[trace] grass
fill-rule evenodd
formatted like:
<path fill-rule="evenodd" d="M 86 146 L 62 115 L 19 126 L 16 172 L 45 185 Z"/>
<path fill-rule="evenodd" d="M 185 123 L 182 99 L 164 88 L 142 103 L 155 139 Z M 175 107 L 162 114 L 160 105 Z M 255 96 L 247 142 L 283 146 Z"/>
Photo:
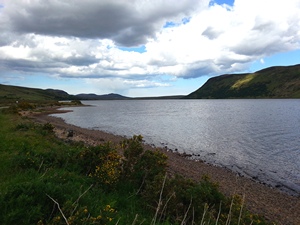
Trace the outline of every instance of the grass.
<path fill-rule="evenodd" d="M 94 147 L 86 147 L 79 143 L 67 143 L 56 138 L 51 124 L 36 124 L 15 114 L 8 114 L 1 112 L 0 117 L 0 161 L 0 224 L 40 224 L 147 224 L 151 225 L 188 224 L 268 224 L 260 217 L 252 214 L 243 208 L 242 198 L 238 196 L 227 198 L 219 190 L 217 184 L 213 183 L 206 177 L 197 182 L 178 176 L 173 177 L 167 174 L 166 156 L 158 151 L 149 151 L 142 148 L 142 136 L 135 136 L 115 146 L 109 143 Z M 121 148 L 125 152 L 122 156 L 116 153 L 117 148 Z"/>

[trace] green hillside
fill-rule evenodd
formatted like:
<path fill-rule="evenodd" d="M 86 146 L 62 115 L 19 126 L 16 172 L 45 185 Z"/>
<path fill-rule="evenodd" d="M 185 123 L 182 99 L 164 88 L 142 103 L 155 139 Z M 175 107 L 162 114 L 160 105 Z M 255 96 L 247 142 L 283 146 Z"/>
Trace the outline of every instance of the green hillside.
<path fill-rule="evenodd" d="M 101 95 L 91 94 L 86 94 L 70 95 L 66 92 L 62 90 L 50 89 L 44 89 L 32 88 L 16 86 L 6 85 L 0 84 L 0 105 L 5 105 L 11 103 L 15 103 L 16 101 L 39 102 L 44 102 L 66 100 L 112 100 L 131 99 L 122 95 L 114 94 Z"/>
<path fill-rule="evenodd" d="M 272 67 L 258 71 L 254 73 L 242 74 L 235 74 L 223 75 L 216 77 L 210 78 L 204 85 L 194 92 L 185 97 L 188 98 L 194 99 L 209 98 L 221 99 L 226 98 L 300 98 L 300 63 L 299 65 L 289 66 L 280 66 Z"/>
<path fill-rule="evenodd" d="M 47 101 L 53 101 L 64 100 L 72 98 L 69 94 L 65 92 L 60 90 L 48 89 L 45 90 L 41 89 L 22 87 L 16 86 L 4 85 L 0 84 L 0 103 L 3 104 L 12 103 L 18 101 L 42 102 Z"/>

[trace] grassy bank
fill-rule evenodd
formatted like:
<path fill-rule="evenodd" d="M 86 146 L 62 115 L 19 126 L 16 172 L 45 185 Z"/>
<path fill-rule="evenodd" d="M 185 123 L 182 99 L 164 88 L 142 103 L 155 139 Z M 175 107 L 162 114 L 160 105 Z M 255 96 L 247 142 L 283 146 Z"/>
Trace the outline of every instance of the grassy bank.
<path fill-rule="evenodd" d="M 109 143 L 94 147 L 85 146 L 81 143 L 67 142 L 56 138 L 51 124 L 36 124 L 29 120 L 21 117 L 16 113 L 6 113 L 0 112 L 0 156 L 1 160 L 0 169 L 0 224 L 161 224 L 267 224 L 262 218 L 252 214 L 245 209 L 242 196 L 225 197 L 219 190 L 217 184 L 212 183 L 207 176 L 197 182 L 177 176 L 171 176 L 166 173 L 167 167 L 167 157 L 159 151 L 147 151 L 142 147 L 142 136 L 136 136 L 123 142 L 116 146 Z M 121 157 L 119 150 L 123 153 Z"/>

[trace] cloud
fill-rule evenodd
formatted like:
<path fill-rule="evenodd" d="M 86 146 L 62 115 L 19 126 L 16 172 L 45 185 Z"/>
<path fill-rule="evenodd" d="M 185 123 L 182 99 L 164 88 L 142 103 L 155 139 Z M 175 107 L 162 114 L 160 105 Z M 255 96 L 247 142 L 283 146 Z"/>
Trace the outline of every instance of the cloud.
<path fill-rule="evenodd" d="M 189 78 L 205 75 L 240 71 L 245 69 L 252 61 L 277 53 L 298 49 L 300 42 L 299 30 L 300 26 L 300 10 L 299 1 L 288 0 L 286 3 L 270 1 L 248 1 L 236 0 L 234 6 L 230 8 L 218 5 L 214 5 L 191 18 L 189 23 L 178 27 L 166 29 L 159 33 L 156 40 L 149 44 L 149 48 L 155 52 L 155 57 L 165 64 L 177 62 L 175 72 L 169 67 L 169 72 L 177 76 Z M 179 65 L 182 65 L 181 70 Z"/>
<path fill-rule="evenodd" d="M 158 80 L 153 79 L 135 80 L 117 78 L 105 77 L 107 78 L 96 79 L 90 80 L 92 79 L 84 79 L 85 83 L 90 87 L 90 91 L 88 91 L 92 93 L 96 93 L 100 90 L 104 93 L 112 93 L 110 92 L 126 95 L 130 94 L 132 96 L 138 96 L 136 90 L 141 89 L 145 89 L 149 90 L 153 88 L 158 88 L 171 87 L 170 83 L 168 83 Z M 157 95 L 159 93 L 152 93 L 151 96 Z"/>
<path fill-rule="evenodd" d="M 0 72 L 5 75 L 11 72 L 24 74 L 39 73 L 71 78 L 102 79 L 107 83 L 112 82 L 118 83 L 117 87 L 121 89 L 132 88 L 162 87 L 170 85 L 170 81 L 160 82 L 158 77 L 164 75 L 189 79 L 226 73 L 245 71 L 252 62 L 262 59 L 273 54 L 294 50 L 300 48 L 300 0 L 273 1 L 269 0 L 254 0 L 250 1 L 240 0 L 235 0 L 233 6 L 219 5 L 208 0 L 186 0 L 178 1 L 175 5 L 173 0 L 131 0 L 127 1 L 117 0 L 75 0 L 71 1 L 55 0 L 2 0 L 0 10 Z M 143 46 L 143 52 L 128 51 L 132 46 Z"/>
<path fill-rule="evenodd" d="M 145 80 L 125 80 L 124 83 L 127 84 L 133 88 L 145 88 L 162 87 L 167 87 L 171 86 L 171 85 L 167 83 L 163 83 L 155 81 Z"/>
<path fill-rule="evenodd" d="M 147 1 L 149 0 L 132 0 L 128 1 L 116 0 L 103 0 L 99 1 L 95 0 L 76 0 L 70 1 L 58 0 L 54 1 L 48 0 L 10 1 L 6 0 L 3 13 L 9 16 L 8 22 L 12 30 L 19 33 L 33 33 L 42 35 L 59 36 L 70 36 L 84 38 L 91 38 L 110 39 L 123 46 L 133 46 L 145 44 L 148 37 L 152 37 L 157 29 L 164 23 L 166 19 L 173 19 L 181 15 L 188 15 L 198 4 L 196 0 L 183 0 L 175 4 L 172 0 L 163 1 L 159 0 Z"/>

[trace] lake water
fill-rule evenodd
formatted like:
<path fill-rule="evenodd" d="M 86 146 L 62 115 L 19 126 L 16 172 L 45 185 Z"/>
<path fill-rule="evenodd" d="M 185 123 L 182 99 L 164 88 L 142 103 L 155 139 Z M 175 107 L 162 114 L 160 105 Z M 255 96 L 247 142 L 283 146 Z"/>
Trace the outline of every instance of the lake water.
<path fill-rule="evenodd" d="M 140 133 L 147 143 L 160 147 L 167 147 L 175 151 L 191 153 L 195 157 L 216 165 L 224 166 L 241 174 L 255 179 L 289 192 L 296 195 L 300 193 L 300 100 L 290 99 L 281 100 L 277 99 L 264 100 L 141 100 L 83 101 L 83 103 L 93 107 L 74 107 L 71 113 L 52 115 L 63 118 L 66 122 L 85 128 L 102 130 L 111 133 L 129 137 Z"/>

